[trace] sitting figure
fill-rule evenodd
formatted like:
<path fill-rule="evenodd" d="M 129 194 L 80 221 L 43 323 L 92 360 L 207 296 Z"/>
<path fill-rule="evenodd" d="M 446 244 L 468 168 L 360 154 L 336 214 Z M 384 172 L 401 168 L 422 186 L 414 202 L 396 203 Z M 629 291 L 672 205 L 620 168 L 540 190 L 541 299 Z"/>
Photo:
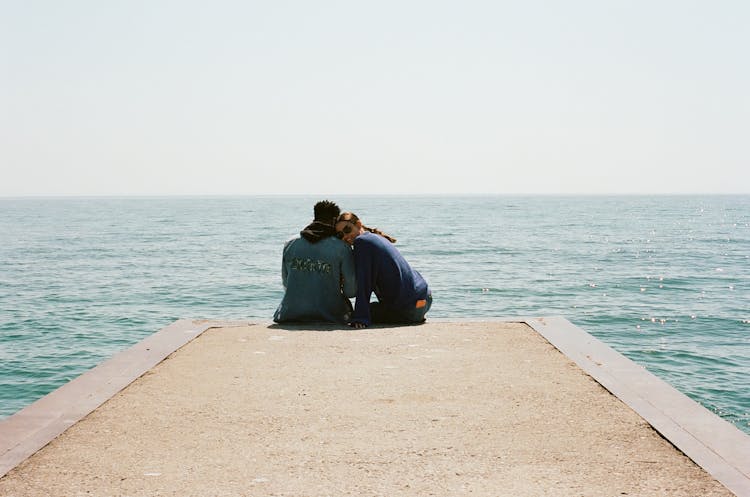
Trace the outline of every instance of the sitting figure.
<path fill-rule="evenodd" d="M 335 203 L 325 200 L 314 204 L 314 221 L 302 230 L 299 236 L 288 241 L 284 246 L 282 261 L 282 281 L 285 291 L 283 298 L 274 315 L 274 321 L 279 323 L 290 322 L 331 322 L 348 323 L 352 309 L 349 298 L 354 297 L 356 289 L 353 254 L 350 246 L 335 237 L 334 225 L 340 212 L 339 208 Z"/>

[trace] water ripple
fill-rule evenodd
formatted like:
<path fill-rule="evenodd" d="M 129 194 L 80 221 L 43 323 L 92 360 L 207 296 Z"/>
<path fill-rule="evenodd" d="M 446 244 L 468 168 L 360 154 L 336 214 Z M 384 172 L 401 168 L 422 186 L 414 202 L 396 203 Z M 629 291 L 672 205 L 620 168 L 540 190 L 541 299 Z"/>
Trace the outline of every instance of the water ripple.
<path fill-rule="evenodd" d="M 356 211 L 364 221 L 396 236 L 401 252 L 429 280 L 435 299 L 430 316 L 442 318 L 485 318 L 499 316 L 563 315 L 749 433 L 750 400 L 746 385 L 750 363 L 750 197 L 745 196 L 625 197 L 458 197 L 343 196 L 335 200 L 347 210 Z M 280 272 L 281 246 L 311 219 L 315 198 L 303 196 L 272 197 L 0 199 L 0 232 L 5 236 L 0 248 L 0 416 L 9 414 L 174 320 L 185 317 L 269 320 L 282 295 Z"/>

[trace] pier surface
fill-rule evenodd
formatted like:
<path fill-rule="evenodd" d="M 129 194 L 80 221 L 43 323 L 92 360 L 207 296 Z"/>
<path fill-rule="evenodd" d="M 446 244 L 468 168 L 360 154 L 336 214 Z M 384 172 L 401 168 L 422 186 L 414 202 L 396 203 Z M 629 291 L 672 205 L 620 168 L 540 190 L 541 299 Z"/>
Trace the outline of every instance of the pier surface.
<path fill-rule="evenodd" d="M 748 436 L 728 430 L 736 439 L 717 441 L 718 449 L 688 430 L 688 440 L 721 459 L 701 466 L 667 440 L 652 427 L 662 424 L 668 433 L 678 415 L 657 411 L 650 422 L 637 412 L 639 402 L 655 406 L 638 394 L 622 400 L 601 385 L 617 393 L 619 362 L 633 364 L 607 348 L 599 357 L 601 343 L 580 345 L 590 337 L 560 318 L 550 322 L 431 322 L 418 326 L 358 330 L 321 326 L 282 326 L 266 324 L 226 324 L 180 321 L 126 353 L 73 382 L 70 390 L 43 400 L 0 423 L 0 462 L 9 466 L 0 481 L 0 495 L 10 497 L 35 496 L 423 496 L 720 496 L 745 495 L 743 473 L 748 461 L 723 461 L 722 444 L 746 451 Z M 579 342 L 551 345 L 577 335 Z M 600 373 L 586 371 L 585 360 Z"/>

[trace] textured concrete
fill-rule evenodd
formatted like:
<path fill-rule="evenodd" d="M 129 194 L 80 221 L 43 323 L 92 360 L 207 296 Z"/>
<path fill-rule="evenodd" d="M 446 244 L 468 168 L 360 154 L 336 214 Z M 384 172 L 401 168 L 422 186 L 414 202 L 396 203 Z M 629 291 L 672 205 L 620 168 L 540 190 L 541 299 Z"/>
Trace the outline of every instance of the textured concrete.
<path fill-rule="evenodd" d="M 674 411 L 667 409 L 674 401 L 685 402 L 673 390 L 604 345 L 560 318 L 513 322 L 432 322 L 421 326 L 349 330 L 323 326 L 299 327 L 180 321 L 87 374 L 0 425 L 0 450 L 5 461 L 20 459 L 0 482 L 0 496 L 70 495 L 120 496 L 187 495 L 562 495 L 710 495 L 748 495 L 741 485 L 745 453 L 723 450 L 735 442 L 746 443 L 747 435 L 727 431 L 716 441 L 711 428 L 698 432 L 697 427 L 725 423 L 691 401 Z M 716 455 L 705 470 L 660 436 L 648 423 L 687 439 Z M 17 440 L 25 429 L 35 441 L 30 448 Z M 599 385 L 611 390 L 624 389 L 625 404 Z M 694 426 L 679 418 L 682 411 L 690 418 L 705 417 Z M 46 437 L 52 442 L 29 457 Z M 7 443 L 7 433 L 15 433 L 16 443 Z M 653 396 L 665 397 L 665 406 L 653 401 Z M 645 407 L 650 419 L 633 411 Z M 198 336 L 165 359 L 168 352 Z M 636 377 L 630 367 L 646 374 Z"/>

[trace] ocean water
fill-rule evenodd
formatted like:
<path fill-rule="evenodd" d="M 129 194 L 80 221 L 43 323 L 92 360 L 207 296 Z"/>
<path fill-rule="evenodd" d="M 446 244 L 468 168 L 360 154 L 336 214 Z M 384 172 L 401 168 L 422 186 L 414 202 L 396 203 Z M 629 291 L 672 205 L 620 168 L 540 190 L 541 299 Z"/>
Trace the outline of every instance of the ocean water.
<path fill-rule="evenodd" d="M 750 196 L 333 196 L 343 209 L 357 213 L 364 222 L 396 236 L 401 253 L 429 280 L 435 299 L 428 318 L 481 319 L 518 316 L 563 316 L 750 434 Z M 9 415 L 178 318 L 206 318 L 269 321 L 281 297 L 280 261 L 282 245 L 311 220 L 315 196 L 252 196 L 246 197 L 86 198 L 0 198 L 0 418 Z"/>

